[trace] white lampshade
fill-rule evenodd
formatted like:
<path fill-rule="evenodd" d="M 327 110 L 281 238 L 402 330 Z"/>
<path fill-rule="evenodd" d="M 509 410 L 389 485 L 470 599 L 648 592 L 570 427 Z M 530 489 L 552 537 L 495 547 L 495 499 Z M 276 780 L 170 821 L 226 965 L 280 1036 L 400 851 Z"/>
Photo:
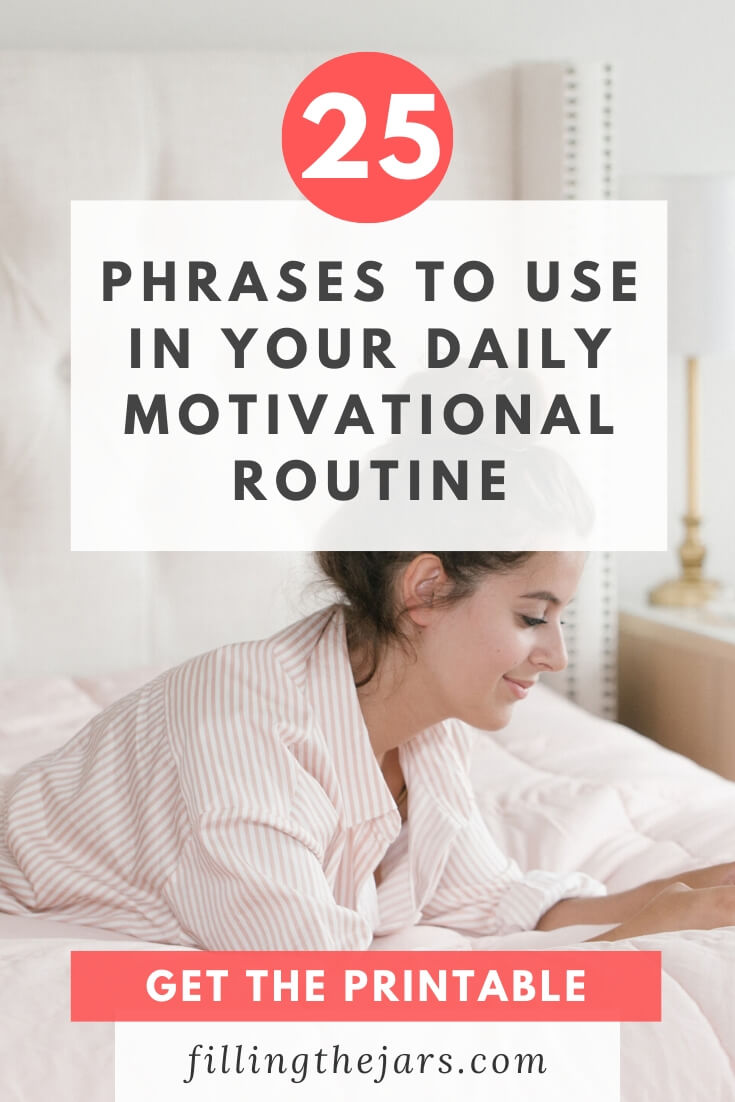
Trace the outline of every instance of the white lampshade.
<path fill-rule="evenodd" d="M 668 201 L 668 275 L 669 354 L 676 357 L 704 356 L 725 357 L 735 354 L 735 176 L 722 174 L 648 177 L 626 180 L 622 190 L 626 198 L 664 199 Z"/>

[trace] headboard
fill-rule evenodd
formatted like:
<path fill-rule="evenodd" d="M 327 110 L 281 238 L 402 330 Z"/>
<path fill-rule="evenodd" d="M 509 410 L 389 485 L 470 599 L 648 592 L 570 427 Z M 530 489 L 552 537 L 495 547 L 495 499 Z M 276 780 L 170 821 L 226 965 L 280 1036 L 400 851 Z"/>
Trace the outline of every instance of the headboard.
<path fill-rule="evenodd" d="M 292 198 L 296 195 L 280 155 L 280 120 L 293 88 L 325 57 L 295 53 L 87 54 L 7 51 L 0 56 L 0 368 L 4 401 L 0 406 L 0 674 L 10 676 L 52 672 L 97 673 L 129 666 L 169 663 L 225 641 L 264 634 L 314 607 L 319 598 L 307 585 L 311 567 L 300 555 L 73 553 L 69 552 L 69 200 L 85 198 Z M 563 120 L 573 66 L 553 65 L 489 70 L 476 58 L 438 56 L 411 59 L 426 68 L 445 94 L 455 123 L 454 157 L 437 198 L 508 198 L 534 192 L 562 198 L 556 165 L 561 164 L 568 187 L 569 122 Z M 580 145 L 598 148 L 601 118 L 594 116 Z M 590 86 L 601 86 L 601 70 L 594 70 Z M 554 137 L 553 118 L 564 123 Z"/>

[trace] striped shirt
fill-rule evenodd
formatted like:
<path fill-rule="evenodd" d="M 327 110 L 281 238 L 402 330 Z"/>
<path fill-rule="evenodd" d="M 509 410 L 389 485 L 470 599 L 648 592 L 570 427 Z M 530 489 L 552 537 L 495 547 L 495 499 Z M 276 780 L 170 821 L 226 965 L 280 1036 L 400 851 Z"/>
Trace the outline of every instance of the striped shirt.
<path fill-rule="evenodd" d="M 14 914 L 42 913 L 64 921 L 98 926 L 143 939 L 211 949 L 365 949 L 373 937 L 420 923 L 440 925 L 478 936 L 532 928 L 550 906 L 565 896 L 603 893 L 605 888 L 582 874 L 561 876 L 539 871 L 525 874 L 498 849 L 477 809 L 467 771 L 473 731 L 453 719 L 429 729 L 399 747 L 399 759 L 408 791 L 408 817 L 404 825 L 374 755 L 354 687 L 341 610 L 332 608 L 307 618 L 267 640 L 226 646 L 184 662 L 107 708 L 66 745 L 5 779 L 0 790 L 0 910 Z"/>

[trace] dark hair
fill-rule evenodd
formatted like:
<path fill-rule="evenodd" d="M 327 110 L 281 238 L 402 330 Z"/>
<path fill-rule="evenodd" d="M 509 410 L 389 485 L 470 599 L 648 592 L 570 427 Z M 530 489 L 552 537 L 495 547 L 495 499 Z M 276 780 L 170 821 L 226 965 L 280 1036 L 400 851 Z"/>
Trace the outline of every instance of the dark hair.
<path fill-rule="evenodd" d="M 398 604 L 395 594 L 395 583 L 400 570 L 422 552 L 345 552 L 323 551 L 315 555 L 319 567 L 342 594 L 348 646 L 364 652 L 367 672 L 357 682 L 358 686 L 366 684 L 376 672 L 381 651 L 391 640 L 406 644 L 406 636 L 400 625 L 407 610 Z M 470 595 L 486 574 L 509 571 L 526 561 L 534 552 L 432 552 L 439 560 L 449 581 L 453 583 L 451 592 L 439 600 L 444 605 L 454 604 Z"/>

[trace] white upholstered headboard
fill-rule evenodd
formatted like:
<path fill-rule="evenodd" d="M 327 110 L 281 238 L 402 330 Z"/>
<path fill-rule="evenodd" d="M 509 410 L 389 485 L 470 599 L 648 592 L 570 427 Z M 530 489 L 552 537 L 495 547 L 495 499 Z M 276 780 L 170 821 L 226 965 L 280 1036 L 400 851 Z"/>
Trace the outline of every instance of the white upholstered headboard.
<path fill-rule="evenodd" d="M 616 197 L 614 72 L 610 64 L 569 62 L 519 66 L 517 74 L 517 125 L 520 141 L 515 197 L 526 199 L 611 199 Z M 613 552 L 590 555 L 578 596 L 565 615 L 565 631 L 569 660 L 566 672 L 549 680 L 552 686 L 592 712 L 613 719 L 617 711 L 617 598 L 616 561 Z"/>
<path fill-rule="evenodd" d="M 83 54 L 0 52 L 0 471 L 0 674 L 93 673 L 129 666 L 168 663 L 228 640 L 264 634 L 313 607 L 318 597 L 304 588 L 309 566 L 296 555 L 202 554 L 101 554 L 69 552 L 68 450 L 69 416 L 69 200 L 84 198 L 288 198 L 296 195 L 280 156 L 280 119 L 292 90 L 323 57 L 300 54 Z M 569 197 L 571 125 L 566 115 L 572 68 L 559 65 L 490 71 L 476 59 L 437 56 L 411 59 L 428 69 L 449 102 L 455 125 L 454 156 L 438 198 L 506 198 L 528 194 Z M 593 109 L 580 145 L 596 165 L 603 115 Z M 589 88 L 596 89 L 603 70 L 589 71 Z M 599 601 L 592 599 L 597 639 Z"/>

